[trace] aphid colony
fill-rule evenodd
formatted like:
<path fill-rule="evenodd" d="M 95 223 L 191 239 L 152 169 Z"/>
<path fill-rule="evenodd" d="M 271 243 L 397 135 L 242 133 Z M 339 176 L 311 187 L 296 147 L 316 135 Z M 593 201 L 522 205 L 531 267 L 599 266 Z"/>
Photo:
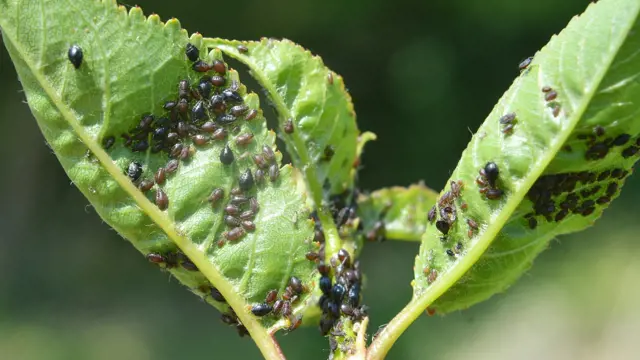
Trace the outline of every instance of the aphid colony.
<path fill-rule="evenodd" d="M 199 72 L 214 71 L 212 75 L 206 74 L 195 84 L 190 84 L 188 80 L 181 80 L 178 84 L 178 99 L 165 102 L 163 108 L 168 113 L 158 117 L 152 114 L 146 114 L 142 116 L 137 126 L 127 133 L 121 135 L 125 146 L 134 152 L 166 153 L 170 159 L 165 166 L 157 170 L 154 176 L 143 177 L 144 166 L 137 162 L 131 162 L 125 172 L 141 191 L 148 192 L 156 186 L 155 195 L 155 202 L 159 209 L 164 210 L 169 207 L 169 199 L 166 193 L 160 186 L 166 182 L 168 176 L 177 170 L 181 161 L 188 161 L 195 152 L 197 147 L 205 146 L 213 141 L 225 141 L 234 134 L 233 141 L 237 148 L 244 148 L 252 142 L 254 137 L 253 133 L 240 133 L 240 127 L 237 122 L 241 117 L 246 121 L 252 121 L 258 114 L 257 109 L 249 109 L 238 91 L 239 85 L 235 80 L 227 87 L 227 69 L 224 62 L 216 60 L 209 64 L 199 59 L 199 50 L 191 44 L 187 44 L 185 54 L 193 64 L 192 68 Z M 243 205 L 257 203 L 257 199 L 234 193 L 225 209 L 225 223 L 233 228 L 223 234 L 227 240 L 234 241 L 242 237 L 247 232 L 256 230 L 249 213 L 250 209 L 240 209 Z M 273 150 L 265 145 L 260 154 L 252 155 L 257 167 L 254 174 L 250 169 L 246 169 L 239 177 L 240 190 L 247 191 L 255 184 L 261 184 L 267 176 L 273 183 L 279 178 L 279 169 Z M 236 157 L 228 141 L 218 156 L 222 164 L 229 166 L 234 163 Z M 103 147 L 108 150 L 116 143 L 115 136 L 108 136 L 103 139 Z M 243 210 L 235 214 L 235 208 Z"/>
<path fill-rule="evenodd" d="M 548 175 L 540 177 L 528 192 L 528 198 L 533 204 L 533 211 L 524 216 L 530 229 L 535 229 L 539 223 L 537 217 L 542 217 L 549 222 L 557 222 L 561 221 L 571 214 L 589 216 L 600 206 L 608 204 L 617 193 L 619 188 L 618 180 L 624 180 L 629 172 L 622 169 L 616 168 L 612 170 L 605 170 L 601 172 L 578 172 Z"/>
<path fill-rule="evenodd" d="M 460 197 L 465 184 L 460 180 L 450 182 L 450 190 L 446 192 L 438 199 L 437 204 L 430 209 L 427 215 L 427 219 L 429 223 L 435 223 L 436 228 L 442 233 L 441 239 L 443 242 L 448 240 L 448 233 L 458 219 L 458 212 L 456 202 Z M 459 240 L 454 247 L 445 251 L 450 257 L 454 257 L 460 254 L 462 250 L 462 244 Z M 467 218 L 466 221 L 469 227 L 468 236 L 472 237 L 478 228 L 478 224 L 473 219 Z M 459 207 L 464 212 L 467 208 L 466 203 L 462 202 Z M 437 276 L 436 272 L 433 276 Z"/>
<path fill-rule="evenodd" d="M 269 315 L 283 317 L 289 320 L 288 332 L 294 330 L 302 323 L 302 316 L 293 316 L 292 311 L 293 307 L 303 293 L 308 292 L 307 287 L 303 285 L 300 279 L 294 276 L 292 276 L 289 280 L 288 284 L 280 298 L 277 290 L 271 290 L 266 295 L 263 303 L 254 304 L 251 308 L 252 314 L 258 317 L 263 317 Z"/>
<path fill-rule="evenodd" d="M 558 95 L 556 91 L 550 87 L 548 86 L 544 86 L 541 91 L 545 94 L 544 99 L 548 106 L 552 109 L 552 113 L 554 117 L 556 117 L 560 114 L 561 107 L 559 103 L 556 99 Z"/>
<path fill-rule="evenodd" d="M 611 150 L 617 147 L 623 147 L 621 154 L 624 159 L 637 155 L 640 151 L 640 138 L 636 139 L 635 143 L 632 142 L 631 135 L 625 133 L 614 136 L 605 137 L 606 131 L 604 127 L 598 125 L 593 128 L 591 133 L 584 134 L 580 134 L 576 137 L 580 140 L 586 140 L 587 148 L 585 154 L 585 160 L 597 160 L 605 158 Z"/>

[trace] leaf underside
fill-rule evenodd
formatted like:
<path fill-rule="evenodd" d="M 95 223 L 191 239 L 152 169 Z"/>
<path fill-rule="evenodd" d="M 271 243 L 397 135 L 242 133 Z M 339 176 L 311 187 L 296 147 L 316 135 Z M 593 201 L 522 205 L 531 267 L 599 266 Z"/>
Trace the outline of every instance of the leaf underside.
<path fill-rule="evenodd" d="M 429 222 L 415 266 L 414 301 L 421 301 L 433 311 L 443 313 L 466 308 L 507 288 L 529 267 L 536 256 L 547 247 L 550 240 L 559 235 L 582 230 L 592 225 L 619 192 L 640 154 L 640 125 L 637 100 L 640 96 L 637 75 L 640 71 L 640 25 L 638 18 L 640 3 L 634 0 L 604 0 L 589 6 L 585 13 L 573 19 L 566 29 L 534 56 L 532 61 L 514 82 L 473 137 L 440 197 L 433 221 Z M 498 165 L 499 175 L 493 187 L 479 172 L 489 161 Z M 447 235 L 441 231 L 449 225 Z"/>
<path fill-rule="evenodd" d="M 275 149 L 275 133 L 267 129 L 257 95 L 247 93 L 236 72 L 227 68 L 224 74 L 211 70 L 205 73 L 196 72 L 184 53 L 188 41 L 200 48 L 200 58 L 210 64 L 223 58 L 219 49 L 207 53 L 198 34 L 189 38 L 175 18 L 163 24 L 155 14 L 146 18 L 138 7 L 127 10 L 113 1 L 65 1 L 63 6 L 53 2 L 12 0 L 0 2 L 0 25 L 5 43 L 14 62 L 31 108 L 45 137 L 72 181 L 89 200 L 101 217 L 144 254 L 161 255 L 160 264 L 192 291 L 232 318 L 227 302 L 243 322 L 253 319 L 266 328 L 279 321 L 279 314 L 256 318 L 250 312 L 251 305 L 263 302 L 268 291 L 275 289 L 282 294 L 293 275 L 312 289 L 316 275 L 315 264 L 305 259 L 305 254 L 318 246 L 313 243 L 313 223 L 309 218 L 311 203 L 300 172 L 288 165 L 280 168 L 281 153 L 277 152 L 264 170 L 264 179 L 258 183 L 253 155 L 264 155 L 264 147 Z M 191 112 L 198 99 L 188 94 L 188 111 L 184 116 L 163 108 L 166 102 L 179 100 L 179 81 L 187 78 L 193 90 L 204 76 L 223 75 L 225 84 L 213 87 L 212 94 L 235 88 L 242 99 L 229 102 L 228 108 L 237 103 L 249 106 L 231 125 L 219 122 L 207 99 L 203 100 L 206 107 L 204 119 L 196 120 Z M 256 230 L 235 230 L 245 233 L 236 240 L 228 234 L 239 227 L 225 225 L 225 207 L 230 204 L 231 191 L 239 186 L 239 176 L 250 169 L 257 183 L 239 196 L 257 199 L 259 210 L 250 217 Z M 166 181 L 144 192 L 139 189 L 143 181 L 152 181 L 159 168 L 169 168 L 171 147 L 166 137 L 154 138 L 153 134 L 160 127 L 176 133 L 180 122 L 193 127 L 178 138 L 185 150 L 175 172 L 166 174 Z M 77 70 L 66 57 L 71 44 L 81 46 L 84 55 L 82 63 Z M 207 120 L 228 132 L 224 139 L 216 139 L 202 128 Z M 292 305 L 294 314 L 299 313 L 312 297 L 306 292 Z M 220 155 L 227 143 L 235 157 L 230 165 L 223 164 Z M 142 165 L 142 174 L 135 180 L 126 173 L 133 161 Z M 139 123 L 149 113 L 156 117 L 149 130 L 140 131 Z M 212 205 L 207 199 L 214 189 L 221 189 L 225 195 Z M 226 303 L 214 300 L 210 294 L 213 286 L 226 298 Z M 249 211 L 252 203 L 238 200 L 239 212 Z M 155 200 L 159 191 L 166 193 L 169 206 Z M 239 138 L 252 133 L 254 138 L 246 145 L 238 144 Z M 253 110 L 258 110 L 252 121 L 244 118 Z M 201 145 L 194 135 L 201 135 L 207 140 Z M 128 142 L 122 135 L 135 139 Z"/>

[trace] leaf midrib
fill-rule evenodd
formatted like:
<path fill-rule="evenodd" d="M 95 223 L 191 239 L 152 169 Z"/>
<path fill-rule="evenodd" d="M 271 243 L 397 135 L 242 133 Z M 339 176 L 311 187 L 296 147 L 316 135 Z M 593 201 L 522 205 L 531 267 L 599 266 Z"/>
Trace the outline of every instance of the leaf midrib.
<path fill-rule="evenodd" d="M 88 148 L 103 167 L 119 185 L 152 220 L 159 227 L 164 231 L 168 238 L 176 244 L 180 249 L 197 267 L 204 276 L 219 290 L 250 333 L 253 339 L 258 343 L 258 338 L 263 338 L 264 329 L 244 308 L 245 302 L 234 290 L 231 285 L 195 245 L 179 234 L 175 227 L 171 225 L 170 219 L 145 197 L 129 180 L 115 164 L 110 157 L 84 130 L 81 125 L 76 122 L 74 116 L 67 108 L 43 75 L 37 69 L 30 59 L 23 56 L 26 52 L 15 40 L 11 33 L 4 25 L 4 21 L 0 17 L 0 26 L 3 30 L 3 35 L 19 53 L 22 59 L 47 95 L 66 121 L 83 143 Z"/>

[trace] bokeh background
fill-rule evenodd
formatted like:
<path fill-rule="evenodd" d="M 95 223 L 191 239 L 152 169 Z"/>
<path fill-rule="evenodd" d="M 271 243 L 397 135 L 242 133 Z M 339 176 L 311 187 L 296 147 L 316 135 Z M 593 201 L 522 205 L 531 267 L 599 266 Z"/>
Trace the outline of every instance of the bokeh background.
<path fill-rule="evenodd" d="M 188 31 L 235 39 L 289 38 L 322 55 L 327 65 L 344 76 L 355 103 L 361 129 L 377 132 L 379 140 L 367 146 L 360 183 L 365 189 L 408 184 L 422 180 L 435 189 L 441 189 L 471 135 L 518 73 L 518 61 L 534 53 L 588 5 L 588 0 L 498 0 L 468 1 L 354 0 L 350 1 L 242 0 L 226 2 L 139 0 L 146 13 L 159 13 L 162 18 L 177 17 Z M 46 144 L 29 110 L 15 72 L 3 45 L 0 49 L 0 360 L 55 359 L 255 359 L 261 356 L 249 338 L 242 339 L 219 321 L 218 313 L 149 263 L 100 219 L 69 180 Z M 527 274 L 509 291 L 471 309 L 444 317 L 420 318 L 395 345 L 388 358 L 397 359 L 640 359 L 640 291 L 639 218 L 640 178 L 632 177 L 620 197 L 592 230 L 555 240 Z M 409 300 L 413 260 L 418 243 L 368 243 L 361 258 L 369 279 L 364 301 L 372 307 L 371 333 L 390 319 Z M 326 359 L 329 345 L 313 327 L 280 337 L 289 359 Z"/>

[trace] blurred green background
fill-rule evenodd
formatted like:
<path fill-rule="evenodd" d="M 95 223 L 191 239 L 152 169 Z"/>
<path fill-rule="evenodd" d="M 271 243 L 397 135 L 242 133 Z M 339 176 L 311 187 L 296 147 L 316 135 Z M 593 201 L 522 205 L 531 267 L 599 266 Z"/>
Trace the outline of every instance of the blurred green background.
<path fill-rule="evenodd" d="M 542 46 L 589 3 L 585 0 L 384 1 L 380 0 L 329 1 L 244 0 L 222 3 L 194 1 L 140 0 L 145 13 L 178 18 L 187 30 L 224 38 L 255 39 L 262 37 L 287 37 L 321 55 L 328 66 L 343 75 L 354 100 L 361 129 L 377 132 L 379 140 L 367 147 L 360 184 L 366 189 L 424 181 L 437 190 L 444 184 L 471 135 L 518 73 L 517 64 Z M 225 358 L 252 359 L 261 357 L 250 339 L 242 339 L 220 322 L 218 313 L 146 261 L 100 219 L 69 180 L 45 142 L 26 104 L 14 68 L 3 46 L 0 52 L 0 146 L 2 173 L 0 187 L 0 359 L 208 359 Z M 415 322 L 391 351 L 389 359 L 640 359 L 640 321 L 638 277 L 640 273 L 638 205 L 640 201 L 640 179 L 632 177 L 622 195 L 592 230 L 558 239 L 511 290 L 471 309 L 444 317 L 422 318 Z M 418 243 L 369 243 L 361 257 L 369 280 L 364 300 L 372 309 L 371 333 L 394 316 L 409 298 L 413 262 Z M 329 345 L 313 327 L 280 337 L 289 359 L 326 359 Z"/>

